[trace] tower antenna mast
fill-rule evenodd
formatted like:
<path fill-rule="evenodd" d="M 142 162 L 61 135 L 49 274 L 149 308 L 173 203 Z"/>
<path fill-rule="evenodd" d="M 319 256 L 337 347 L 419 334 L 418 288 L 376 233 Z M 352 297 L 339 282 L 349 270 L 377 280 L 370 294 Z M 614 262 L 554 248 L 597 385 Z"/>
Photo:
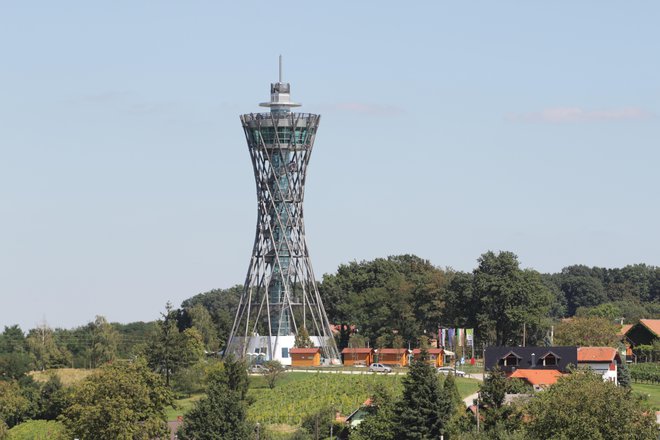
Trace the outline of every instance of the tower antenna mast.
<path fill-rule="evenodd" d="M 280 53 L 279 58 L 279 83 L 282 83 L 282 56 Z"/>

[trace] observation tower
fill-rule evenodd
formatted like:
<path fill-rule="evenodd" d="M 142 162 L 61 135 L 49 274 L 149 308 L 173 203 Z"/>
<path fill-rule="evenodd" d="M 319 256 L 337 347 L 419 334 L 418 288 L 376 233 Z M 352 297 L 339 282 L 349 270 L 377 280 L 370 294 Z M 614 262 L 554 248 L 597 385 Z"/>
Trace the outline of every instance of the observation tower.
<path fill-rule="evenodd" d="M 292 109 L 301 105 L 290 101 L 290 84 L 282 81 L 282 60 L 280 55 L 279 66 L 279 81 L 271 84 L 271 100 L 259 106 L 270 108 L 270 112 L 245 114 L 240 117 L 245 134 L 256 180 L 257 200 L 257 223 L 253 251 L 242 294 L 225 353 L 243 358 L 255 356 L 267 360 L 277 360 L 286 366 L 291 364 L 289 350 L 293 347 L 296 335 L 305 328 L 314 347 L 320 347 L 322 357 L 326 363 L 338 362 L 339 355 L 314 276 L 305 237 L 303 210 L 304 188 L 307 168 L 321 115 L 305 113 L 293 113 Z"/>

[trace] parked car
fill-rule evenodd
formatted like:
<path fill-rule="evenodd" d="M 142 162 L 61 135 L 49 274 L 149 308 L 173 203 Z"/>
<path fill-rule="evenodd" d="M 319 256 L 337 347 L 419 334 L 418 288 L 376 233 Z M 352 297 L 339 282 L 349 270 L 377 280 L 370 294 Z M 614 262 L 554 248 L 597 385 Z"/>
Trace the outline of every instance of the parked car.
<path fill-rule="evenodd" d="M 260 364 L 255 364 L 253 365 L 248 368 L 249 373 L 258 374 L 264 374 L 268 372 L 267 368 Z"/>
<path fill-rule="evenodd" d="M 447 375 L 451 373 L 455 375 L 457 377 L 462 377 L 467 376 L 465 372 L 460 370 L 456 370 L 452 367 L 446 366 L 448 367 L 441 367 L 437 368 L 437 372 L 442 374 Z"/>
<path fill-rule="evenodd" d="M 388 373 L 392 371 L 393 370 L 389 367 L 380 363 L 372 363 L 369 367 L 368 371 L 371 372 L 381 372 Z"/>

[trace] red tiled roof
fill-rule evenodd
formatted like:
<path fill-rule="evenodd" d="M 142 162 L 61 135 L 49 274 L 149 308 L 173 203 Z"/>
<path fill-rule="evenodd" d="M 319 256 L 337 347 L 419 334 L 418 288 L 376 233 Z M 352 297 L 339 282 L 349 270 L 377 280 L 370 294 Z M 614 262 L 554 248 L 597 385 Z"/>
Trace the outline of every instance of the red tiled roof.
<path fill-rule="evenodd" d="M 633 325 L 631 324 L 625 324 L 624 326 L 623 324 L 617 335 L 619 336 L 623 336 L 631 329 Z"/>
<path fill-rule="evenodd" d="M 660 319 L 640 319 L 640 323 L 650 330 L 653 333 L 657 336 L 660 336 Z"/>
<path fill-rule="evenodd" d="M 382 348 L 377 351 L 381 354 L 401 354 L 401 355 L 407 352 L 407 349 L 401 348 Z"/>
<path fill-rule="evenodd" d="M 374 350 L 371 348 L 347 348 L 349 347 L 342 349 L 342 354 L 349 353 L 370 353 Z"/>
<path fill-rule="evenodd" d="M 291 348 L 288 353 L 297 354 L 315 354 L 319 352 L 321 348 L 317 347 L 312 347 L 314 348 Z"/>
<path fill-rule="evenodd" d="M 430 348 L 426 351 L 430 354 L 441 354 L 445 351 L 443 349 L 439 348 Z M 413 349 L 412 352 L 415 355 L 417 355 L 421 353 L 421 349 Z"/>
<path fill-rule="evenodd" d="M 609 347 L 578 347 L 578 351 L 577 358 L 578 362 L 612 362 L 618 354 L 617 350 L 613 348 Z"/>
<path fill-rule="evenodd" d="M 557 382 L 558 378 L 564 375 L 560 371 L 552 369 L 518 369 L 509 376 L 510 377 L 524 379 L 532 385 L 551 385 Z"/>

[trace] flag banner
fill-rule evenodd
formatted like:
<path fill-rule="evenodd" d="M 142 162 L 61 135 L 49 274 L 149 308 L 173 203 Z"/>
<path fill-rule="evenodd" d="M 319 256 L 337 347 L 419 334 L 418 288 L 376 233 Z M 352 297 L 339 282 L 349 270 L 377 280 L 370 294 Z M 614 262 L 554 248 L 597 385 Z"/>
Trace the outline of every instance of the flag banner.
<path fill-rule="evenodd" d="M 446 343 L 447 329 L 443 328 L 441 328 L 441 339 L 440 337 L 442 347 L 444 348 L 446 345 Z"/>
<path fill-rule="evenodd" d="M 473 348 L 474 344 L 474 329 L 470 328 L 472 329 L 466 329 L 466 345 L 472 346 Z"/>
<path fill-rule="evenodd" d="M 455 328 L 449 328 L 448 331 L 448 345 L 453 349 L 454 347 Z"/>
<path fill-rule="evenodd" d="M 457 328 L 457 346 L 462 347 L 463 345 L 463 329 L 461 328 Z"/>

